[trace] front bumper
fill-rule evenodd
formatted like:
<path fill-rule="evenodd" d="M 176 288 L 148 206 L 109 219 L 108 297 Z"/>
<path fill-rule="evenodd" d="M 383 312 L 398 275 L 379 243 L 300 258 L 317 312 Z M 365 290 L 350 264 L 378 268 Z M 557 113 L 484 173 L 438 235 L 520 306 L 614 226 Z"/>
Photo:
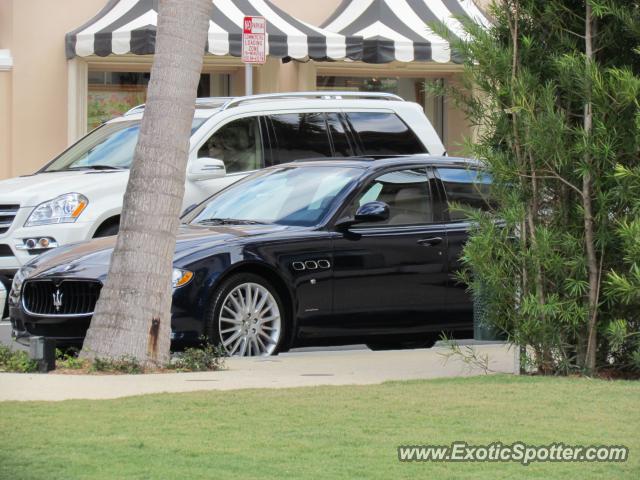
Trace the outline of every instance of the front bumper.
<path fill-rule="evenodd" d="M 33 317 L 25 313 L 21 307 L 9 305 L 9 312 L 13 336 L 19 339 L 34 336 L 41 336 L 56 340 L 56 344 L 60 346 L 82 346 L 87 331 L 91 321 L 92 316 L 74 317 Z M 178 312 L 174 309 L 172 316 L 172 348 L 180 348 L 184 346 L 196 345 L 201 342 L 202 326 L 199 320 L 192 317 L 183 312 Z"/>
<path fill-rule="evenodd" d="M 81 346 L 82 344 L 91 320 L 91 316 L 74 318 L 58 317 L 52 317 L 34 318 L 25 314 L 20 307 L 9 306 L 9 310 L 13 337 L 20 338 L 34 336 L 42 336 L 56 340 L 56 344 L 60 346 Z"/>

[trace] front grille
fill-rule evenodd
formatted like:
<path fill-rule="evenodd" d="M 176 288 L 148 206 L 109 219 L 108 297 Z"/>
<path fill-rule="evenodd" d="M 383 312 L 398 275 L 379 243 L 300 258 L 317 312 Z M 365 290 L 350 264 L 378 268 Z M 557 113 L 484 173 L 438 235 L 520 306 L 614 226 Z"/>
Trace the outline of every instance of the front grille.
<path fill-rule="evenodd" d="M 102 286 L 100 282 L 94 281 L 70 280 L 34 280 L 25 282 L 23 289 L 23 306 L 27 314 L 51 316 L 73 316 L 92 315 L 94 311 Z"/>
<path fill-rule="evenodd" d="M 0 244 L 0 257 L 10 257 L 14 256 L 12 251 L 9 245 L 4 244 Z"/>
<path fill-rule="evenodd" d="M 19 205 L 0 205 L 0 234 L 4 234 L 9 230 L 20 207 Z"/>

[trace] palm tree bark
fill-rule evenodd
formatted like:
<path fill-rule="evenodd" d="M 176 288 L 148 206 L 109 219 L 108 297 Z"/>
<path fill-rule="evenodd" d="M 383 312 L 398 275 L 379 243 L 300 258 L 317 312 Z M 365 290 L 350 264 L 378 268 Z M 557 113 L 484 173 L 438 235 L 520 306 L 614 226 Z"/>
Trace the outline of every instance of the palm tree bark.
<path fill-rule="evenodd" d="M 172 294 L 171 280 L 176 236 L 182 204 L 191 129 L 209 22 L 213 4 L 211 0 L 160 0 L 155 54 L 148 91 L 147 103 L 124 201 L 119 234 L 107 278 L 83 346 L 82 357 L 117 359 L 124 357 L 134 358 L 144 365 L 159 365 L 168 361 L 170 345 L 170 313 Z"/>

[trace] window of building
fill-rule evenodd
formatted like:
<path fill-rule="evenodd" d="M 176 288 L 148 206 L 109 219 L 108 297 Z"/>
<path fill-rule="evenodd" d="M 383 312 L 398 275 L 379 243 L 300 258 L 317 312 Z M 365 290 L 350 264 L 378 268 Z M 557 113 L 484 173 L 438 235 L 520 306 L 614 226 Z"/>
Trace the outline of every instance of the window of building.
<path fill-rule="evenodd" d="M 133 107 L 145 103 L 150 74 L 146 72 L 115 72 L 95 70 L 89 70 L 88 75 L 87 123 L 88 131 L 111 119 L 120 116 Z M 214 95 L 221 96 L 229 96 L 229 74 L 210 74 L 206 73 L 201 75 L 198 91 L 198 97 L 206 97 Z"/>
<path fill-rule="evenodd" d="M 427 153 L 425 147 L 408 126 L 394 113 L 380 112 L 349 112 L 347 116 L 352 126 L 359 136 L 364 155 L 399 155 L 423 153 Z"/>
<path fill-rule="evenodd" d="M 444 185 L 449 205 L 449 217 L 451 221 L 463 221 L 467 219 L 465 213 L 459 209 L 453 208 L 451 204 L 455 204 L 465 207 L 470 207 L 482 210 L 489 210 L 491 206 L 489 194 L 491 179 L 489 175 L 483 172 L 474 169 L 452 168 L 437 168 L 439 175 Z"/>

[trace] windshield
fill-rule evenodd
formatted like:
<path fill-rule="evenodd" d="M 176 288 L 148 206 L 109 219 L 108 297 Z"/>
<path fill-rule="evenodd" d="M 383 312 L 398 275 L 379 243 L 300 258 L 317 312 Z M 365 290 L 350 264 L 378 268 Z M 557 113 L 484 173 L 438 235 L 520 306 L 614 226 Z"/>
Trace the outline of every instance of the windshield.
<path fill-rule="evenodd" d="M 328 213 L 334 201 L 363 171 L 357 168 L 329 166 L 314 166 L 310 167 L 286 167 L 268 170 L 230 187 L 203 204 L 200 213 L 195 213 L 195 218 L 189 223 L 206 225 L 256 223 L 264 223 L 295 226 L 313 226 L 318 224 Z"/>
<path fill-rule="evenodd" d="M 42 171 L 47 172 L 65 171 L 77 169 L 129 169 L 133 160 L 134 150 L 137 143 L 141 120 L 131 120 L 105 124 L 88 134 L 64 152 Z M 192 135 L 204 122 L 206 118 L 195 118 L 192 124 Z"/>

